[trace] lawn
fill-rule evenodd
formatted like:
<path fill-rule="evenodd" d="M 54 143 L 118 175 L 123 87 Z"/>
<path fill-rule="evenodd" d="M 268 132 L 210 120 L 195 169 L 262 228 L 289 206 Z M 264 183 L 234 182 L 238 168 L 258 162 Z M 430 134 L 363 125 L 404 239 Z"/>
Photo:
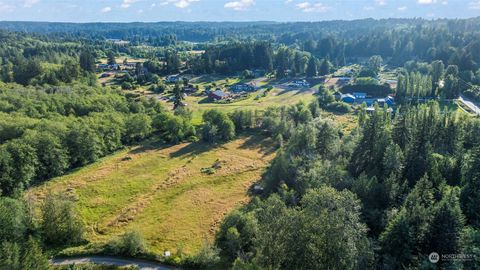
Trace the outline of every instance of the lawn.
<path fill-rule="evenodd" d="M 315 97 L 310 90 L 291 90 L 273 89 L 268 92 L 266 96 L 263 96 L 263 89 L 250 94 L 249 98 L 231 103 L 215 103 L 206 101 L 207 97 L 203 96 L 200 97 L 196 96 L 189 96 L 185 99 L 185 103 L 187 103 L 189 108 L 193 111 L 193 120 L 194 124 L 200 124 L 202 115 L 205 110 L 212 109 L 218 109 L 224 112 L 230 112 L 238 109 L 247 110 L 264 110 L 268 107 L 273 106 L 291 105 L 302 101 L 307 102 L 312 101 Z"/>
<path fill-rule="evenodd" d="M 122 151 L 93 164 L 29 190 L 27 195 L 31 195 L 38 203 L 50 191 L 67 193 L 76 198 L 79 211 L 87 225 L 87 239 L 93 243 L 104 243 L 113 237 L 129 230 L 137 230 L 143 234 L 147 241 L 151 251 L 159 254 L 166 250 L 174 252 L 180 248 L 189 255 L 197 251 L 206 239 L 212 240 L 223 217 L 236 207 L 249 201 L 247 191 L 252 184 L 258 180 L 274 155 L 270 139 L 254 135 L 245 135 L 231 142 L 216 147 L 202 143 L 185 143 L 173 146 L 165 146 L 154 144 L 149 144 Z M 215 162 L 222 165 L 213 175 L 200 172 L 202 168 L 211 167 Z"/>

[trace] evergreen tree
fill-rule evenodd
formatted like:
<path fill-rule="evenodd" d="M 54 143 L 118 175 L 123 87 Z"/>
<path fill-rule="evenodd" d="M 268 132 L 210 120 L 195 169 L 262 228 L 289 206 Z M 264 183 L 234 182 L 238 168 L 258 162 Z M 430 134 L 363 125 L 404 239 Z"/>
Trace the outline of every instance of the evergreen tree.
<path fill-rule="evenodd" d="M 107 64 L 109 65 L 113 65 L 117 64 L 116 61 L 115 55 L 113 51 L 109 51 L 107 54 Z"/>
<path fill-rule="evenodd" d="M 477 228 L 480 228 L 480 165 L 480 146 L 477 146 L 473 149 L 472 149 L 464 169 L 463 178 L 463 186 L 461 192 L 461 196 L 462 210 L 470 224 L 471 224 Z"/>
<path fill-rule="evenodd" d="M 377 55 L 371 56 L 368 62 L 368 65 L 369 69 L 373 71 L 376 74 L 378 74 L 380 70 L 383 60 L 381 56 Z"/>
<path fill-rule="evenodd" d="M 434 89 L 438 88 L 439 83 L 443 76 L 444 70 L 444 65 L 442 61 L 441 60 L 437 60 L 437 61 L 432 62 L 431 66 L 432 68 L 431 72 L 432 78 L 432 89 Z"/>
<path fill-rule="evenodd" d="M 95 72 L 95 59 L 93 55 L 90 51 L 86 50 L 85 50 L 83 51 L 82 51 L 79 57 L 79 61 L 81 69 L 87 72 Z"/>
<path fill-rule="evenodd" d="M 174 102 L 173 100 L 174 106 L 174 110 L 180 106 L 181 106 L 182 102 L 184 98 L 184 93 L 183 89 L 179 83 L 176 83 L 172 91 L 173 95 Z"/>
<path fill-rule="evenodd" d="M 460 250 L 460 246 L 459 239 L 460 239 L 464 224 L 464 218 L 460 207 L 459 198 L 459 192 L 458 188 L 455 188 L 446 192 L 443 199 L 438 203 L 435 206 L 433 210 L 433 218 L 430 222 L 426 238 L 427 237 L 425 253 L 434 251 L 440 254 L 457 254 Z"/>
<path fill-rule="evenodd" d="M 42 270 L 46 270 L 51 269 L 47 258 L 43 253 L 41 248 L 38 242 L 34 238 L 30 236 L 25 244 L 23 249 L 23 253 L 21 259 L 21 269 Z"/>
<path fill-rule="evenodd" d="M 315 77 L 317 74 L 317 68 L 315 58 L 312 56 L 311 58 L 310 56 L 307 67 L 306 72 L 307 77 Z"/>
<path fill-rule="evenodd" d="M 56 245 L 61 245 L 76 244 L 83 240 L 84 226 L 82 221 L 76 212 L 74 202 L 62 195 L 48 194 L 42 206 L 42 217 L 41 228 L 45 243 Z"/>
<path fill-rule="evenodd" d="M 3 270 L 22 270 L 21 265 L 21 251 L 19 245 L 15 243 L 5 241 L 1 243 L 0 252 L 0 269 Z"/>
<path fill-rule="evenodd" d="M 319 68 L 318 73 L 320 76 L 324 76 L 329 74 L 330 72 L 331 66 L 330 62 L 326 59 L 324 59 L 321 63 Z"/>

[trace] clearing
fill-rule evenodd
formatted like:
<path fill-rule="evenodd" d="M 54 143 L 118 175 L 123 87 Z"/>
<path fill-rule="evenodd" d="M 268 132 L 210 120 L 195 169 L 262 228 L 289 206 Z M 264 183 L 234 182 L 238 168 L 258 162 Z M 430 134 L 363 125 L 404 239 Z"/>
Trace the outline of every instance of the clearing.
<path fill-rule="evenodd" d="M 208 98 L 204 96 L 187 96 L 184 102 L 188 104 L 188 108 L 192 109 L 193 113 L 193 124 L 199 124 L 202 122 L 202 115 L 205 110 L 212 109 L 218 109 L 224 112 L 229 112 L 240 109 L 245 110 L 258 110 L 262 111 L 271 106 L 292 105 L 301 102 L 309 102 L 315 99 L 315 97 L 310 89 L 302 90 L 283 90 L 274 88 L 264 96 L 262 95 L 263 91 L 262 90 L 251 93 L 247 99 L 237 101 L 229 103 L 215 103 L 208 101 Z"/>
<path fill-rule="evenodd" d="M 27 196 L 32 196 L 36 201 L 40 201 L 48 191 L 69 193 L 76 198 L 79 211 L 87 225 L 87 239 L 94 244 L 104 243 L 113 237 L 129 230 L 137 230 L 143 234 L 149 245 L 151 251 L 159 254 L 166 250 L 174 251 L 180 249 L 187 254 L 192 254 L 200 248 L 206 239 L 211 240 L 224 216 L 233 209 L 249 201 L 247 191 L 252 184 L 260 179 L 263 172 L 275 154 L 274 149 L 266 146 L 273 145 L 270 139 L 257 135 L 245 135 L 233 141 L 222 145 L 213 146 L 202 143 L 185 143 L 173 146 L 149 144 L 122 151 L 88 166 L 29 190 Z M 215 163 L 218 167 L 213 174 L 201 173 L 202 168 L 212 167 Z"/>

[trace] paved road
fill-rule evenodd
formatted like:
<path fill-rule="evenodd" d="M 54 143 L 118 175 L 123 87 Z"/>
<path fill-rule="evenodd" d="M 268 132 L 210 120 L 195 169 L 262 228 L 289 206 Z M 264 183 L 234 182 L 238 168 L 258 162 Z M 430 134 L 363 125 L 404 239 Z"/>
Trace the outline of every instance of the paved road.
<path fill-rule="evenodd" d="M 138 267 L 142 270 L 173 270 L 174 268 L 164 266 L 158 263 L 144 261 L 140 260 L 132 259 L 122 259 L 113 257 L 103 256 L 91 256 L 87 257 L 65 258 L 52 259 L 50 262 L 54 265 L 62 265 L 83 264 L 90 263 L 106 265 L 123 266 L 128 266 L 133 265 Z"/>
<path fill-rule="evenodd" d="M 463 96 L 461 95 L 459 98 L 459 100 L 472 110 L 472 111 L 478 115 L 480 115 L 480 108 L 473 102 L 469 100 Z"/>

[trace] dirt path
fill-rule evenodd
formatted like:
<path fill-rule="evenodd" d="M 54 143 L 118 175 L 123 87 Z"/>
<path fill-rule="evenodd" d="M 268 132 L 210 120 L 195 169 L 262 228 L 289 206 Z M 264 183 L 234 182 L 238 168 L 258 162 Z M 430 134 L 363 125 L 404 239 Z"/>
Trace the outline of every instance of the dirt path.
<path fill-rule="evenodd" d="M 128 266 L 136 266 L 140 268 L 138 269 L 145 270 L 171 270 L 175 268 L 165 266 L 158 263 L 134 259 L 128 259 L 112 257 L 104 256 L 88 256 L 90 257 L 67 258 L 63 258 L 53 259 L 49 262 L 53 265 L 67 265 L 84 264 L 91 263 L 104 265 L 123 266 L 123 267 Z"/>

